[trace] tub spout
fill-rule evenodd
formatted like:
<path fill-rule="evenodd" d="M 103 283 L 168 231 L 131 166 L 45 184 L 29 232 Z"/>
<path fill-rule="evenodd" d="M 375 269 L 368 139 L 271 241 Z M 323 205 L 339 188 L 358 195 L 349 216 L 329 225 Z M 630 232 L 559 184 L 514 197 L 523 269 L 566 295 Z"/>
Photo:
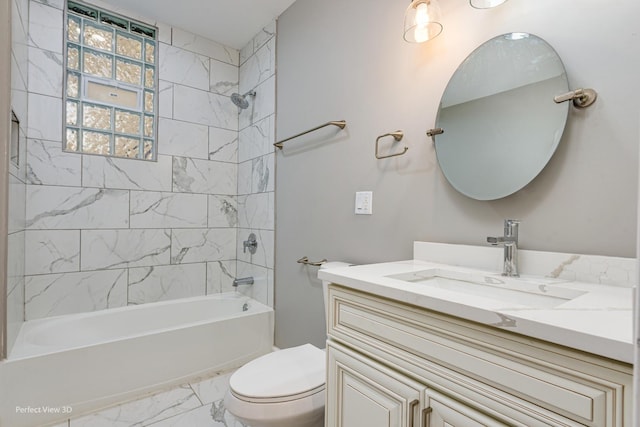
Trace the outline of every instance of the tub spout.
<path fill-rule="evenodd" d="M 254 283 L 254 278 L 251 276 L 247 277 L 234 279 L 233 283 L 233 287 L 237 287 L 236 288 L 240 285 L 253 285 Z"/>

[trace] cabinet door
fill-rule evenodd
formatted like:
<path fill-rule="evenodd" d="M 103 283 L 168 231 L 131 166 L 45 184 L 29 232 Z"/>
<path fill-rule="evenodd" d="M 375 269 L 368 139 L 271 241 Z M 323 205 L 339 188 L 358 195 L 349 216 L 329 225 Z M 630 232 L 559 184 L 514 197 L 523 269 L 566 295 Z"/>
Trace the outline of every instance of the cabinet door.
<path fill-rule="evenodd" d="M 335 427 L 416 427 L 420 426 L 420 415 L 425 399 L 425 386 L 335 343 L 329 343 L 327 347 L 328 359 L 326 426 Z"/>
<path fill-rule="evenodd" d="M 426 392 L 428 400 L 427 401 L 428 409 L 424 412 L 428 413 L 428 427 L 506 427 L 507 425 L 499 422 L 463 404 L 445 396 L 429 388 Z"/>

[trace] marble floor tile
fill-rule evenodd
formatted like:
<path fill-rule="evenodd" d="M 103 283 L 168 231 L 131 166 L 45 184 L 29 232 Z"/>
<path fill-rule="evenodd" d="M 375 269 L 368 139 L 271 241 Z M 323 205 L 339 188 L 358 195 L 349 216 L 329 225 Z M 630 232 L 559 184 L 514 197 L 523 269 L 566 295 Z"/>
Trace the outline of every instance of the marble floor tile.
<path fill-rule="evenodd" d="M 80 418 L 71 420 L 70 427 L 118 427 L 147 426 L 202 406 L 193 389 L 188 385 L 184 385 L 177 388 L 142 399 L 134 401 Z"/>
<path fill-rule="evenodd" d="M 192 381 L 190 384 L 198 397 L 205 404 L 212 403 L 223 399 L 229 386 L 229 380 L 233 372 L 228 372 L 226 373 L 220 373 L 214 376 L 200 380 Z"/>
<path fill-rule="evenodd" d="M 170 390 L 132 401 L 104 410 L 62 423 L 53 427 L 138 427 L 148 426 L 159 427 L 249 427 L 234 418 L 224 407 L 224 397 L 227 391 L 229 379 L 234 371 L 230 371 L 194 379 L 190 383 L 181 385 Z"/>
<path fill-rule="evenodd" d="M 152 424 L 153 427 L 249 427 L 234 418 L 224 407 L 223 401 L 218 401 L 195 409 L 183 414 Z"/>

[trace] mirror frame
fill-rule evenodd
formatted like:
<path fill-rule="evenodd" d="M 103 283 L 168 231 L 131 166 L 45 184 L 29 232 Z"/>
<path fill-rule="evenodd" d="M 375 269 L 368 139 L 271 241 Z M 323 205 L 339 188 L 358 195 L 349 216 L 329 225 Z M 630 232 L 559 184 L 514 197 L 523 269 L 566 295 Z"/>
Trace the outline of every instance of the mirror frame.
<path fill-rule="evenodd" d="M 519 191 L 535 179 L 548 163 L 559 145 L 567 122 L 569 103 L 556 104 L 553 99 L 555 95 L 567 92 L 569 86 L 566 70 L 557 52 L 542 38 L 528 33 L 506 33 L 492 38 L 473 50 L 458 67 L 450 79 L 442 95 L 436 119 L 436 130 L 442 127 L 444 133 L 433 136 L 438 163 L 448 182 L 460 193 L 475 200 L 498 200 Z"/>

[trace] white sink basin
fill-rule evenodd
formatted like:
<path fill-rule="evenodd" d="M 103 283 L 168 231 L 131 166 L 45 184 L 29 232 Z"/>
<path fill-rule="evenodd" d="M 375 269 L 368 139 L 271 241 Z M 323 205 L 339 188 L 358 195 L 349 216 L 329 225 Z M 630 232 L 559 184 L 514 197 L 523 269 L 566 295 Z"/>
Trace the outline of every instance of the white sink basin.
<path fill-rule="evenodd" d="M 472 295 L 484 297 L 525 306 L 540 308 L 552 308 L 585 294 L 586 292 L 533 281 L 525 279 L 460 272 L 436 268 L 414 272 L 386 276 L 386 277 L 413 283 L 418 283 L 437 288 Z"/>

